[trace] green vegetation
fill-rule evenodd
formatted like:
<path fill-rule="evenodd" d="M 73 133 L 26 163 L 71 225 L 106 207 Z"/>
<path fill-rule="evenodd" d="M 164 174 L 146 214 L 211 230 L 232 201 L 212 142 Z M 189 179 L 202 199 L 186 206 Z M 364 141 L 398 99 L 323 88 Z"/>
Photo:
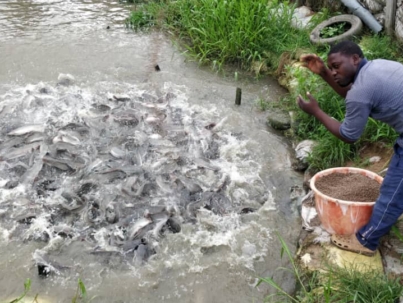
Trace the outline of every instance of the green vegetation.
<path fill-rule="evenodd" d="M 321 30 L 320 35 L 323 38 L 329 38 L 340 35 L 347 31 L 348 31 L 349 27 L 348 27 L 346 22 L 340 22 L 326 27 Z"/>
<path fill-rule="evenodd" d="M 296 80 L 288 97 L 281 101 L 280 107 L 296 113 L 297 128 L 292 131 L 298 140 L 309 139 L 319 141 L 309 160 L 311 168 L 320 169 L 342 165 L 347 161 L 356 159 L 358 150 L 365 144 L 378 141 L 392 145 L 397 135 L 390 127 L 380 122 L 370 119 L 360 140 L 353 145 L 346 144 L 333 137 L 320 123 L 297 108 L 295 101 L 299 93 L 305 97 L 307 90 L 316 98 L 324 111 L 339 121 L 343 121 L 345 110 L 344 101 L 319 77 L 304 69 L 292 67 L 291 63 L 297 61 L 302 53 L 317 53 L 325 60 L 329 48 L 310 44 L 309 35 L 315 25 L 332 16 L 326 9 L 314 15 L 307 29 L 294 28 L 292 19 L 294 8 L 288 1 L 268 0 L 247 1 L 239 0 L 177 0 L 175 1 L 151 1 L 136 5 L 136 9 L 127 20 L 127 26 L 137 29 L 156 26 L 174 35 L 190 57 L 202 64 L 207 64 L 220 72 L 224 66 L 231 65 L 259 76 L 269 74 L 277 77 L 286 75 Z M 383 58 L 403 62 L 402 49 L 398 43 L 387 36 L 366 33 L 363 37 L 355 37 L 368 59 Z M 256 106 L 263 111 L 271 107 L 267 105 L 270 100 L 259 99 Z"/>
<path fill-rule="evenodd" d="M 141 27 L 138 21 L 138 11 L 146 12 L 163 21 L 158 25 L 174 33 L 184 42 L 184 46 L 190 55 L 202 64 L 215 64 L 217 68 L 222 68 L 223 64 L 235 64 L 245 69 L 250 69 L 253 62 L 261 62 L 262 66 L 267 66 L 272 70 L 276 70 L 279 63 L 278 59 L 285 51 L 293 53 L 300 48 L 309 47 L 309 41 L 305 35 L 301 35 L 301 31 L 290 26 L 294 9 L 285 2 L 260 0 L 250 1 L 235 0 L 229 1 L 199 0 L 177 0 L 179 1 L 155 2 L 145 4 L 132 13 L 131 17 L 127 20 L 127 24 L 136 28 Z"/>
<path fill-rule="evenodd" d="M 9 302 L 12 303 L 16 303 L 21 302 L 29 291 L 31 287 L 31 281 L 32 280 L 28 279 L 24 282 L 24 290 L 23 294 L 19 297 Z M 35 301 L 38 295 L 36 295 L 34 301 Z"/>
<path fill-rule="evenodd" d="M 282 289 L 272 278 L 267 277 L 259 279 L 258 286 L 262 283 L 266 283 L 274 288 L 276 292 L 266 298 L 266 302 L 279 302 L 283 303 L 287 302 L 316 303 L 392 303 L 397 302 L 400 297 L 403 293 L 403 286 L 399 279 L 389 278 L 385 275 L 375 271 L 361 272 L 352 268 L 348 269 L 327 264 L 325 272 L 312 272 L 302 271 L 299 267 L 281 236 L 277 235 L 281 243 L 281 258 L 285 253 L 291 264 L 292 269 L 280 268 L 280 269 L 292 272 L 296 278 L 298 291 L 293 297 Z"/>
<path fill-rule="evenodd" d="M 95 297 L 94 297 L 90 299 L 87 298 L 87 293 L 86 288 L 84 284 L 80 278 L 79 277 L 77 284 L 77 288 L 75 294 L 72 299 L 72 303 L 88 303 L 92 301 Z M 31 280 L 27 279 L 24 284 L 24 290 L 23 294 L 19 297 L 9 302 L 10 303 L 14 303 L 25 302 L 24 299 L 30 290 L 31 288 Z M 39 297 L 38 293 L 33 299 L 32 303 L 34 303 L 38 302 Z"/>
<path fill-rule="evenodd" d="M 87 303 L 91 302 L 94 298 L 90 299 L 87 298 L 87 293 L 86 288 L 84 284 L 80 278 L 78 278 L 76 293 L 72 300 L 72 303 Z"/>

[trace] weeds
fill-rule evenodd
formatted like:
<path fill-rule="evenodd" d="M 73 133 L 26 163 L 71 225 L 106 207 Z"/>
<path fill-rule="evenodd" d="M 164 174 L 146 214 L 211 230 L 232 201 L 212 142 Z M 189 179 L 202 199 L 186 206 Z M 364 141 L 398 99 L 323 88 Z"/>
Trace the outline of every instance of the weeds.
<path fill-rule="evenodd" d="M 140 10 L 132 12 L 132 13 L 130 18 L 126 20 L 126 26 L 137 30 L 140 29 L 144 29 L 149 28 L 155 25 L 155 21 L 154 17 L 150 13 Z"/>
<path fill-rule="evenodd" d="M 80 302 L 80 298 L 83 302 L 86 302 L 87 296 L 87 294 L 85 286 L 81 279 L 79 277 L 77 285 L 76 293 L 72 300 L 72 303 L 76 303 Z"/>
<path fill-rule="evenodd" d="M 398 279 L 392 279 L 383 274 L 373 271 L 365 272 L 361 272 L 354 268 L 343 268 L 328 264 L 325 271 L 320 273 L 316 271 L 310 274 L 300 269 L 283 239 L 277 234 L 281 244 L 281 258 L 285 253 L 291 264 L 292 269 L 284 268 L 280 269 L 292 272 L 297 280 L 297 287 L 299 290 L 295 296 L 290 295 L 279 286 L 273 279 L 268 277 L 260 279 L 257 285 L 265 283 L 275 288 L 276 293 L 267 297 L 267 302 L 277 302 L 326 303 L 395 303 L 403 293 L 403 286 Z"/>
<path fill-rule="evenodd" d="M 271 102 L 267 101 L 262 98 L 258 98 L 255 102 L 257 107 L 260 111 L 265 111 L 273 107 L 273 104 Z"/>
<path fill-rule="evenodd" d="M 370 60 L 379 58 L 396 61 L 403 63 L 403 59 L 402 52 L 403 50 L 402 45 L 397 42 L 397 40 L 391 37 L 380 34 L 372 34 L 363 36 L 359 43 L 366 57 Z"/>
<path fill-rule="evenodd" d="M 88 303 L 92 301 L 95 297 L 94 297 L 90 299 L 87 298 L 87 293 L 86 288 L 84 284 L 80 278 L 79 277 L 77 284 L 77 286 L 75 294 L 73 298 L 72 299 L 72 303 Z M 27 279 L 24 284 L 24 293 L 19 297 L 18 298 L 11 301 L 8 303 L 16 303 L 23 302 L 22 300 L 24 299 L 31 288 L 31 280 Z M 39 295 L 37 294 L 34 298 L 32 302 L 33 303 L 37 303 L 38 301 Z"/>
<path fill-rule="evenodd" d="M 385 275 L 378 272 L 370 272 L 364 273 L 353 270 L 355 269 L 337 268 L 338 269 L 332 268 L 326 274 L 327 279 L 330 275 L 334 276 L 333 281 L 335 282 L 332 302 L 348 302 L 365 303 L 369 302 L 374 303 L 395 303 L 403 293 L 403 287 L 400 283 L 400 279 L 390 279 Z"/>
<path fill-rule="evenodd" d="M 11 301 L 9 302 L 12 303 L 16 303 L 21 302 L 29 291 L 30 291 L 31 287 L 31 281 L 30 279 L 26 279 L 26 281 L 24 283 L 24 291 L 22 295 L 18 298 Z M 34 301 L 35 302 L 37 298 L 38 295 L 36 295 Z"/>
<path fill-rule="evenodd" d="M 297 281 L 299 287 L 301 287 L 303 293 L 307 296 L 308 292 L 303 281 L 303 275 L 294 260 L 293 256 L 283 238 L 278 234 L 276 234 L 281 244 L 281 250 L 280 254 L 282 258 L 285 253 L 292 266 L 292 269 L 283 268 L 281 267 L 282 270 L 291 271 L 294 275 Z M 277 296 L 284 298 L 293 302 L 300 302 L 281 288 L 281 286 L 276 283 L 273 279 L 269 277 L 260 278 L 256 286 L 259 286 L 262 282 L 272 286 L 277 291 L 276 294 L 271 295 L 265 299 L 269 299 L 277 295 Z"/>
<path fill-rule="evenodd" d="M 397 227 L 399 222 L 400 224 L 402 220 L 400 219 L 396 224 L 395 222 L 395 226 L 394 224 L 391 229 L 391 233 L 396 237 L 403 243 L 403 236 L 398 227 Z"/>
<path fill-rule="evenodd" d="M 346 22 L 340 22 L 338 23 L 331 25 L 333 26 L 328 26 L 322 29 L 320 33 L 320 37 L 323 38 L 329 38 L 340 35 L 347 31 L 349 28 Z"/>

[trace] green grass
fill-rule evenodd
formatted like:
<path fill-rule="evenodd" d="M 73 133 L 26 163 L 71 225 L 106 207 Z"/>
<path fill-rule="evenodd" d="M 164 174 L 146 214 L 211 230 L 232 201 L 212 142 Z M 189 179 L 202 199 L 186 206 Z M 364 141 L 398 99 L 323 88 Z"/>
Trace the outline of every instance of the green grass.
<path fill-rule="evenodd" d="M 325 60 L 329 47 L 312 45 L 309 40 L 309 33 L 318 23 L 332 16 L 326 9 L 315 14 L 309 27 L 305 29 L 297 29 L 292 26 L 292 15 L 295 7 L 288 1 L 270 0 L 256 0 L 252 1 L 238 0 L 168 0 L 164 1 L 149 1 L 138 5 L 127 21 L 127 25 L 135 29 L 158 27 L 174 35 L 186 54 L 201 64 L 206 64 L 219 71 L 230 65 L 252 73 L 258 77 L 268 74 L 278 76 L 282 74 L 284 64 L 287 72 L 292 74 L 297 83 L 290 95 L 281 102 L 281 106 L 289 111 L 295 111 L 298 127 L 291 132 L 300 140 L 309 139 L 319 141 L 309 160 L 312 169 L 321 169 L 342 165 L 347 161 L 356 159 L 358 150 L 365 144 L 378 141 L 392 145 L 397 134 L 387 125 L 375 120 L 370 119 L 360 140 L 353 145 L 349 145 L 336 139 L 317 121 L 297 108 L 295 101 L 298 94 L 305 95 L 308 90 L 318 101 L 322 109 L 331 116 L 340 121 L 344 119 L 345 108 L 343 99 L 336 94 L 322 79 L 306 70 L 294 69 L 289 66 L 289 60 L 296 59 L 303 49 L 305 53 L 317 53 Z M 399 43 L 387 36 L 377 35 L 367 32 L 361 37 L 356 37 L 355 41 L 359 43 L 368 59 L 383 58 L 403 62 L 402 48 Z M 269 109 L 266 99 L 257 100 L 257 108 L 261 110 Z"/>
<path fill-rule="evenodd" d="M 9 302 L 10 303 L 16 303 L 20 302 L 25 298 L 26 294 L 30 291 L 31 287 L 31 281 L 32 280 L 28 279 L 24 282 L 24 291 L 22 295 L 15 299 Z M 35 301 L 38 296 L 37 294 L 35 297 Z"/>
<path fill-rule="evenodd" d="M 297 291 L 294 296 L 288 293 L 270 277 L 264 277 L 260 278 L 257 286 L 263 283 L 267 284 L 273 287 L 274 293 L 265 298 L 265 302 L 278 303 L 294 302 L 311 303 L 395 303 L 403 293 L 403 286 L 400 279 L 389 278 L 385 275 L 375 271 L 361 272 L 353 268 L 343 268 L 328 264 L 324 266 L 325 268 L 324 272 L 302 270 L 285 243 L 281 236 L 277 235 L 281 244 L 281 257 L 286 256 L 291 264 L 291 268 L 280 268 L 278 269 L 290 272 L 295 276 L 297 283 Z"/>
<path fill-rule="evenodd" d="M 278 59 L 283 52 L 287 51 L 293 53 L 298 49 L 309 46 L 309 32 L 296 29 L 291 26 L 291 21 L 294 8 L 286 2 L 259 0 L 252 1 L 236 0 L 179 0 L 173 1 L 146 4 L 143 8 L 148 14 L 153 14 L 155 18 L 162 17 L 164 21 L 164 27 L 173 32 L 184 42 L 185 47 L 193 57 L 202 64 L 214 64 L 219 69 L 226 64 L 235 64 L 249 70 L 253 62 L 262 62 L 272 70 L 276 70 L 279 63 Z M 138 12 L 133 12 L 128 22 L 134 25 L 138 20 Z"/>
<path fill-rule="evenodd" d="M 95 300 L 95 296 L 88 300 L 86 288 L 82 280 L 79 277 L 77 284 L 76 292 L 75 293 L 73 297 L 71 302 L 74 303 L 90 303 L 94 298 Z M 22 295 L 15 299 L 7 303 L 16 303 L 23 302 L 24 299 L 28 293 L 31 289 L 31 281 L 30 279 L 26 279 L 24 283 L 24 291 Z M 34 298 L 32 303 L 38 302 L 39 297 L 38 293 Z"/>

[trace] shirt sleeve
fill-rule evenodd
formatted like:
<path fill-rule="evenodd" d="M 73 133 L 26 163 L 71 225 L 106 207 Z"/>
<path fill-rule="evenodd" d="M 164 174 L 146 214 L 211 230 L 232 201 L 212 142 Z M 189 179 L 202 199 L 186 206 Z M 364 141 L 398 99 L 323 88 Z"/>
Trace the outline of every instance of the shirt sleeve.
<path fill-rule="evenodd" d="M 345 118 L 340 127 L 339 131 L 341 136 L 346 139 L 350 141 L 357 141 L 362 134 L 364 130 L 369 116 L 371 111 L 370 105 L 366 103 L 346 100 L 346 113 Z"/>

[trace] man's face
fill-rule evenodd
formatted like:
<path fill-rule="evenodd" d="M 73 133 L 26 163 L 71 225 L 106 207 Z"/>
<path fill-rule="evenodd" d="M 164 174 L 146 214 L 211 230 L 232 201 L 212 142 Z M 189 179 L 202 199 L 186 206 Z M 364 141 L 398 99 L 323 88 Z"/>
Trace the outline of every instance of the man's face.
<path fill-rule="evenodd" d="M 328 67 L 331 71 L 333 78 L 337 82 L 339 86 L 344 87 L 348 86 L 353 82 L 354 78 L 356 72 L 361 59 L 358 55 L 354 54 L 355 55 L 346 55 L 339 53 L 334 53 L 329 55 L 327 61 Z"/>

